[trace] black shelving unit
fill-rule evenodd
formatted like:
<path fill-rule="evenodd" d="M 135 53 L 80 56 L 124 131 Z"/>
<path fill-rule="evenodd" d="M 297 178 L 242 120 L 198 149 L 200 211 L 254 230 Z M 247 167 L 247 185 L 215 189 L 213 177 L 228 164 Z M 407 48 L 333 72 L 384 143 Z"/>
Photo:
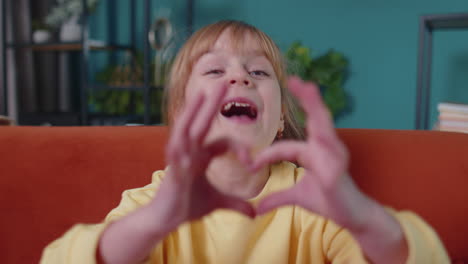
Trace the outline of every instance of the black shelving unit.
<path fill-rule="evenodd" d="M 2 20 L 1 22 L 2 28 L 1 26 L 2 41 L 1 45 L 2 65 L 2 80 L 3 94 L 3 98 L 4 100 L 2 109 L 0 109 L 0 114 L 4 115 L 8 115 L 8 102 L 7 81 L 7 73 L 6 64 L 7 60 L 6 55 L 6 34 L 7 30 L 6 23 L 6 0 L 0 0 L 1 2 L 0 6 L 1 10 L 1 14 L 2 14 L 0 18 Z"/>
<path fill-rule="evenodd" d="M 431 86 L 432 52 L 433 32 L 437 30 L 441 30 L 468 29 L 468 13 L 463 13 L 460 14 L 427 15 L 420 18 L 419 29 L 419 36 L 417 80 L 416 107 L 415 129 L 429 129 L 430 98 Z"/>
<path fill-rule="evenodd" d="M 151 122 L 150 94 L 153 90 L 162 89 L 162 87 L 152 87 L 150 83 L 150 67 L 151 53 L 149 43 L 145 38 L 143 53 L 144 58 L 143 71 L 143 84 L 138 86 L 119 87 L 113 86 L 91 84 L 88 78 L 88 68 L 91 50 L 136 50 L 136 9 L 135 7 L 137 0 L 130 0 L 130 45 L 120 45 L 113 43 L 112 38 L 115 34 L 116 29 L 111 26 L 115 20 L 115 10 L 110 10 L 109 15 L 109 34 L 111 39 L 107 45 L 94 45 L 90 42 L 89 35 L 89 26 L 87 5 L 86 0 L 82 0 L 84 10 L 82 24 L 82 34 L 81 41 L 69 43 L 49 43 L 45 44 L 23 43 L 7 43 L 6 38 L 6 0 L 0 0 L 3 23 L 1 31 L 3 38 L 2 49 L 3 59 L 2 63 L 6 66 L 6 49 L 30 49 L 37 52 L 44 51 L 57 51 L 80 52 L 81 84 L 79 90 L 80 97 L 79 102 L 79 108 L 76 112 L 70 113 L 29 113 L 25 114 L 19 113 L 20 119 L 23 119 L 27 124 L 36 125 L 50 120 L 52 124 L 56 123 L 62 125 L 90 125 L 90 118 L 102 118 L 119 119 L 119 116 L 113 115 L 92 114 L 88 112 L 88 96 L 91 91 L 107 90 L 138 91 L 143 93 L 144 105 L 143 123 L 148 126 Z M 143 5 L 144 9 L 143 16 L 145 37 L 150 29 L 150 12 L 152 9 L 150 0 L 144 0 Z M 0 109 L 0 114 L 8 115 L 7 78 L 7 67 L 3 67 L 2 77 L 4 90 L 4 109 Z M 191 34 L 193 26 L 193 0 L 187 0 L 187 26 Z M 129 117 L 136 119 L 136 115 L 121 115 L 122 118 Z M 109 4 L 110 9 L 115 9 L 115 4 Z"/>

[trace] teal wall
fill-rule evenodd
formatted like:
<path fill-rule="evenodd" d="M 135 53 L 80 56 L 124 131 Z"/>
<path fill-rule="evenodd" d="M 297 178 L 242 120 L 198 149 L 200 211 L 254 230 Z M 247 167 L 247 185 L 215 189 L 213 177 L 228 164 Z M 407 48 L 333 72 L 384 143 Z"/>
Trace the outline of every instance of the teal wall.
<path fill-rule="evenodd" d="M 255 1 L 243 0 L 221 4 L 214 0 L 198 0 L 196 14 L 196 25 L 202 25 L 224 18 L 242 19 L 257 26 L 272 36 L 283 50 L 294 40 L 300 40 L 319 54 L 331 48 L 343 52 L 350 60 L 351 73 L 344 87 L 353 99 L 353 112 L 344 116 L 336 122 L 338 127 L 393 128 L 400 129 L 414 129 L 417 53 L 418 31 L 418 20 L 420 15 L 438 13 L 468 12 L 468 0 L 412 0 L 408 1 L 398 0 L 393 1 L 381 0 L 259 0 Z M 462 31 L 436 33 L 434 37 L 434 56 L 431 123 L 436 119 L 435 103 L 439 101 L 446 100 L 459 101 L 468 103 L 468 30 Z"/>
<path fill-rule="evenodd" d="M 195 11 L 195 22 L 196 28 L 221 19 L 239 19 L 255 25 L 271 36 L 284 51 L 293 40 L 300 40 L 315 51 L 319 55 L 331 48 L 344 53 L 350 59 L 350 75 L 344 87 L 353 100 L 353 111 L 337 121 L 337 127 L 414 129 L 418 28 L 419 16 L 426 14 L 455 13 L 468 12 L 468 0 L 396 0 L 392 1 L 384 0 L 242 0 L 235 1 L 196 0 Z M 434 36 L 434 54 L 431 125 L 436 117 L 435 104 L 443 99 L 468 103 L 468 29 L 465 31 L 437 32 Z M 162 6 L 173 9 L 173 18 L 177 18 L 178 27 L 183 29 L 185 10 L 185 1 L 179 0 L 171 1 L 157 1 Z M 141 29 L 137 35 L 144 37 Z M 103 67 L 96 62 L 95 68 Z M 101 32 L 95 29 L 97 35 Z M 122 21 L 125 16 L 122 12 Z M 128 1 L 118 0 L 123 3 Z"/>

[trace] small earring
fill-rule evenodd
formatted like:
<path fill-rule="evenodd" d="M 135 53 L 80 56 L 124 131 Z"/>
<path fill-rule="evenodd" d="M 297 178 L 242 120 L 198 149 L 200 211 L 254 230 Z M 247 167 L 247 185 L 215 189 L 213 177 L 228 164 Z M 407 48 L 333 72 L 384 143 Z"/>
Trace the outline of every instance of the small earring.
<path fill-rule="evenodd" d="M 283 130 L 278 130 L 276 137 L 276 140 L 279 140 L 283 138 Z"/>

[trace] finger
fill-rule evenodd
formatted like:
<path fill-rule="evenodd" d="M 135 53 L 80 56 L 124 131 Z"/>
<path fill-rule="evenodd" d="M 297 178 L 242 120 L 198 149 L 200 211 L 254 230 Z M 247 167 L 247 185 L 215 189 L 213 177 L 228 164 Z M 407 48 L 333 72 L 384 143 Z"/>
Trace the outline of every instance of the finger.
<path fill-rule="evenodd" d="M 228 196 L 223 195 L 220 199 L 219 208 L 221 208 L 233 210 L 245 215 L 250 218 L 254 218 L 256 216 L 256 212 L 252 205 L 250 203 L 239 198 Z"/>
<path fill-rule="evenodd" d="M 182 112 L 178 117 L 178 119 L 175 124 L 174 126 L 174 130 L 175 134 L 179 133 L 182 136 L 187 136 L 189 131 L 190 127 L 199 111 L 197 110 L 205 103 L 206 99 L 204 94 L 203 93 L 199 93 L 195 96 L 194 100 L 188 100 Z"/>
<path fill-rule="evenodd" d="M 200 93 L 195 96 L 194 100 L 188 101 L 184 108 L 178 117 L 177 121 L 176 121 L 172 130 L 172 135 L 169 140 L 167 148 L 167 154 L 168 158 L 173 160 L 177 158 L 175 152 L 182 147 L 187 147 L 188 132 L 190 127 L 191 126 L 198 109 L 204 104 L 205 98 L 204 94 Z"/>
<path fill-rule="evenodd" d="M 299 100 L 303 108 L 307 115 L 307 129 L 310 135 L 334 135 L 335 133 L 333 122 L 329 111 L 322 99 L 319 89 L 316 84 L 309 82 L 304 82 L 297 77 L 292 76 L 288 81 L 288 86 L 291 91 Z"/>
<path fill-rule="evenodd" d="M 266 165 L 269 164 L 280 161 L 291 161 L 293 162 L 298 160 L 302 152 L 303 154 L 304 143 L 302 142 L 288 140 L 284 140 L 276 143 L 267 148 L 263 151 L 259 153 L 252 163 L 250 167 L 251 171 L 257 171 Z"/>
<path fill-rule="evenodd" d="M 212 122 L 215 117 L 219 112 L 222 102 L 222 101 L 226 94 L 228 89 L 228 85 L 224 84 L 217 89 L 214 89 L 213 93 L 207 101 L 205 106 L 202 107 L 198 113 L 194 118 L 193 125 L 190 132 L 190 138 L 201 145 L 208 131 L 212 124 Z"/>
<path fill-rule="evenodd" d="M 292 188 L 287 190 L 272 194 L 261 200 L 256 209 L 257 214 L 264 214 L 274 209 L 282 206 L 291 205 L 295 205 L 297 202 L 297 197 L 295 188 L 294 187 Z"/>

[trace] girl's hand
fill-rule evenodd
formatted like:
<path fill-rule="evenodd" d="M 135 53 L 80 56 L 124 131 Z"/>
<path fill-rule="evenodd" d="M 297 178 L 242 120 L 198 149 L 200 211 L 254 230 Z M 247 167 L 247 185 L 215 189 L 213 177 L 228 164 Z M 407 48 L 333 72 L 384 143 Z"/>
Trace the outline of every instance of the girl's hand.
<path fill-rule="evenodd" d="M 305 170 L 303 178 L 296 185 L 289 189 L 269 196 L 260 202 L 257 212 L 264 213 L 274 208 L 284 205 L 298 205 L 310 211 L 321 215 L 348 229 L 360 245 L 367 258 L 373 263 L 405 263 L 408 256 L 408 246 L 402 228 L 395 218 L 386 212 L 384 208 L 377 203 L 360 192 L 347 173 L 349 159 L 347 150 L 336 134 L 328 110 L 322 101 L 317 87 L 311 83 L 305 83 L 296 77 L 289 79 L 288 85 L 291 90 L 300 101 L 307 115 L 307 127 L 308 139 L 304 142 L 291 141 L 285 142 L 280 141 L 262 152 L 252 166 L 254 170 L 274 161 L 287 160 L 297 161 Z"/>
<path fill-rule="evenodd" d="M 212 158 L 225 152 L 230 149 L 234 151 L 242 162 L 248 162 L 248 150 L 229 140 L 223 139 L 207 144 L 205 139 L 214 118 L 219 110 L 221 102 L 227 91 L 227 86 L 225 85 L 221 88 L 215 90 L 208 98 L 201 94 L 189 101 L 183 111 L 179 115 L 174 127 L 166 149 L 167 153 L 168 170 L 153 200 L 147 205 L 136 210 L 108 226 L 100 238 L 97 258 L 106 263 L 139 263 L 148 257 L 154 246 L 184 222 L 197 219 L 218 208 L 226 208 L 236 210 L 250 217 L 255 215 L 254 209 L 248 202 L 219 192 L 207 180 L 205 171 Z"/>
<path fill-rule="evenodd" d="M 156 196 L 152 202 L 159 208 L 159 213 L 165 216 L 164 223 L 170 223 L 174 228 L 184 222 L 197 219 L 219 208 L 223 208 L 235 210 L 250 217 L 254 217 L 255 211 L 249 203 L 241 199 L 221 193 L 208 182 L 205 172 L 211 160 L 216 156 L 231 150 L 235 152 L 240 160 L 246 161 L 248 157 L 248 150 L 239 144 L 227 139 L 223 139 L 207 144 L 205 140 L 212 123 L 220 108 L 222 101 L 228 89 L 226 84 L 221 89 L 216 89 L 209 97 L 199 94 L 193 100 L 189 100 L 186 106 L 179 115 L 174 127 L 166 149 L 167 155 L 168 172 L 164 179 Z"/>
<path fill-rule="evenodd" d="M 307 131 L 308 137 L 305 142 L 288 140 L 281 141 L 264 150 L 253 163 L 252 167 L 254 171 L 270 163 L 283 160 L 296 161 L 305 169 L 304 176 L 300 182 L 290 189 L 271 195 L 260 202 L 256 212 L 261 214 L 278 207 L 285 205 L 298 205 L 310 211 L 332 219 L 339 224 L 348 227 L 357 227 L 364 222 L 360 217 L 365 216 L 363 211 L 368 203 L 364 202 L 366 198 L 356 187 L 347 173 L 349 159 L 346 147 L 337 136 L 328 110 L 321 99 L 319 91 L 315 84 L 301 81 L 298 77 L 291 77 L 288 82 L 288 87 L 299 100 L 307 116 Z"/>

